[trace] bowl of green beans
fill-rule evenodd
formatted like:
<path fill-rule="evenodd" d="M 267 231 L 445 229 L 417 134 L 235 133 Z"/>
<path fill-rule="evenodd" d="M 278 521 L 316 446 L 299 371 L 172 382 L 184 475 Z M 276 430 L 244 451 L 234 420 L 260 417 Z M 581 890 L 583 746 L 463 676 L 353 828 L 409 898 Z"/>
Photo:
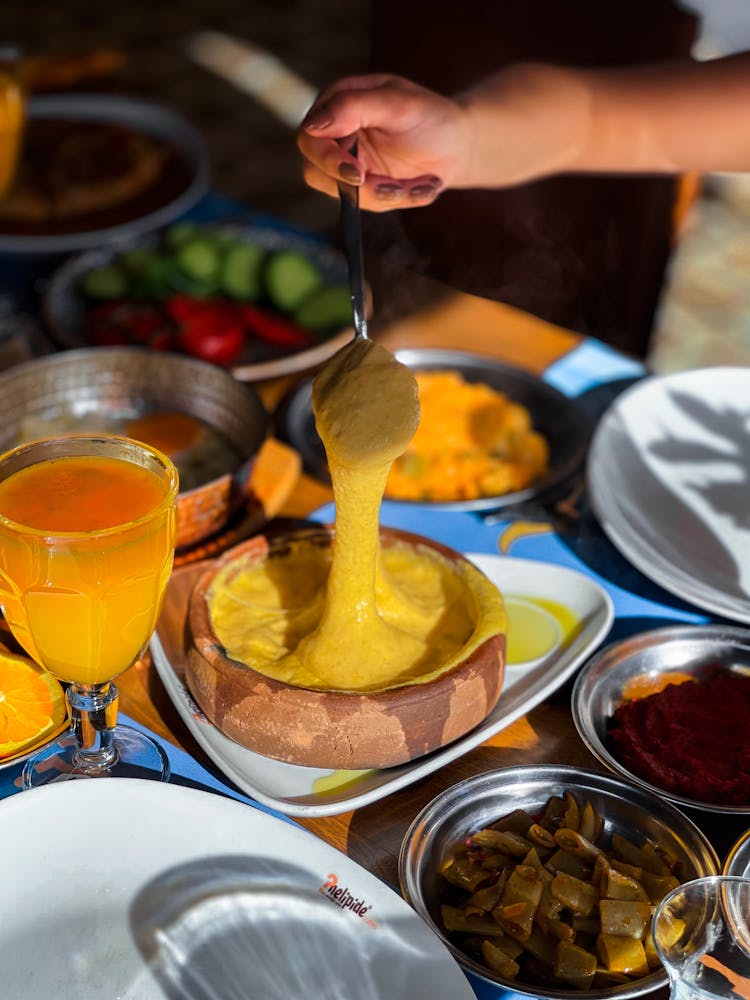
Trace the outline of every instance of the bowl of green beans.
<path fill-rule="evenodd" d="M 654 948 L 650 922 L 659 900 L 681 882 L 720 871 L 717 855 L 702 831 L 672 804 L 631 783 L 611 776 L 564 765 L 509 767 L 477 775 L 445 790 L 420 812 L 405 835 L 400 854 L 399 873 L 403 896 L 443 940 L 482 997 L 498 995 L 489 988 L 535 997 L 627 1000 L 667 986 L 667 977 Z"/>

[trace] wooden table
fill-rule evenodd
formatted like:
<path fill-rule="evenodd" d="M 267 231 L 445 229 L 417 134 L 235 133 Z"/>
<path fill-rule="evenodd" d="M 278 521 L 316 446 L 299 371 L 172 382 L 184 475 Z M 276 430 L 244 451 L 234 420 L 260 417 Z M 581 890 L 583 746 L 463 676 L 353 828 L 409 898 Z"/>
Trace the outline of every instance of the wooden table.
<path fill-rule="evenodd" d="M 407 827 L 422 807 L 444 789 L 462 779 L 490 769 L 530 763 L 563 763 L 596 770 L 602 770 L 576 733 L 570 711 L 570 681 L 551 698 L 482 745 L 424 779 L 371 805 L 332 817 L 299 819 L 300 823 L 390 884 L 397 885 L 397 861 L 399 848 Z M 393 349 L 408 346 L 455 347 L 488 355 L 538 373 L 570 351 L 581 338 L 498 303 L 461 294 L 441 295 L 434 308 L 429 308 L 375 332 L 376 337 Z M 143 661 L 118 679 L 122 711 L 189 752 L 198 760 L 207 764 L 206 756 L 189 733 L 169 699 L 154 669 Z M 331 498 L 330 489 L 302 474 L 279 514 L 288 517 L 303 517 Z M 713 823 L 704 817 L 698 817 L 722 857 L 747 824 Z M 281 381 L 259 387 L 265 403 L 272 409 L 290 383 Z"/>

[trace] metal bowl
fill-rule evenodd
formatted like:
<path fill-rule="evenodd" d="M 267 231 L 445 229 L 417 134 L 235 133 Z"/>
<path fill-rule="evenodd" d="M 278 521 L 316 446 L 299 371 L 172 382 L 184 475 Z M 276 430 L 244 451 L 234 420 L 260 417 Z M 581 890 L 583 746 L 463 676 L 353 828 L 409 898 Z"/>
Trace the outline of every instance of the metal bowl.
<path fill-rule="evenodd" d="M 435 931 L 467 973 L 472 977 L 522 996 L 587 1000 L 627 1000 L 667 986 L 667 973 L 662 969 L 631 983 L 604 990 L 580 991 L 537 987 L 499 977 L 456 947 L 441 927 L 439 912 L 446 884 L 438 872 L 466 837 L 519 807 L 536 814 L 551 796 L 568 791 L 588 802 L 604 817 L 604 846 L 615 831 L 632 840 L 640 835 L 664 846 L 682 862 L 683 880 L 719 872 L 719 863 L 715 852 L 703 833 L 674 806 L 632 784 L 607 775 L 566 766 L 548 765 L 512 767 L 477 775 L 447 789 L 424 808 L 410 826 L 402 845 L 398 864 L 402 894 Z"/>
<path fill-rule="evenodd" d="M 433 502 L 436 507 L 449 510 L 490 511 L 552 495 L 565 486 L 583 465 L 592 429 L 589 417 L 579 404 L 533 374 L 486 357 L 453 350 L 451 349 L 399 349 L 394 356 L 414 371 L 456 370 L 468 382 L 482 382 L 529 409 L 533 426 L 549 442 L 550 466 L 547 474 L 525 489 L 500 495 L 448 502 Z M 316 430 L 312 406 L 312 380 L 306 380 L 295 386 L 281 402 L 274 416 L 277 434 L 300 453 L 307 473 L 325 482 L 330 482 L 325 452 Z"/>
<path fill-rule="evenodd" d="M 750 669 L 750 630 L 740 627 L 717 625 L 696 626 L 688 625 L 662 628 L 645 632 L 606 647 L 593 657 L 578 674 L 572 693 L 572 714 L 578 732 L 594 756 L 611 771 L 624 776 L 655 795 L 668 798 L 680 806 L 717 813 L 750 814 L 750 806 L 724 806 L 683 797 L 655 786 L 626 769 L 608 749 L 607 740 L 608 723 L 616 708 L 622 703 L 624 687 L 638 677 L 656 682 L 661 675 L 672 673 L 691 674 L 697 679 L 715 673 L 717 666 L 746 675 Z"/>
<path fill-rule="evenodd" d="M 236 458 L 223 474 L 179 493 L 177 508 L 177 548 L 193 545 L 219 531 L 242 502 L 252 461 L 266 435 L 268 419 L 259 397 L 252 388 L 236 381 L 229 373 L 213 365 L 190 358 L 137 347 L 93 348 L 62 352 L 17 365 L 0 374 L 0 449 L 5 450 L 21 442 L 25 425 L 36 420 L 45 426 L 60 423 L 61 433 L 69 432 L 71 421 L 85 422 L 88 430 L 94 429 L 99 417 L 107 431 L 111 420 L 128 420 L 159 411 L 176 410 L 202 420 L 229 443 Z"/>
<path fill-rule="evenodd" d="M 731 848 L 725 860 L 723 868 L 723 874 L 742 877 L 746 878 L 750 878 L 750 829 L 740 836 Z"/>

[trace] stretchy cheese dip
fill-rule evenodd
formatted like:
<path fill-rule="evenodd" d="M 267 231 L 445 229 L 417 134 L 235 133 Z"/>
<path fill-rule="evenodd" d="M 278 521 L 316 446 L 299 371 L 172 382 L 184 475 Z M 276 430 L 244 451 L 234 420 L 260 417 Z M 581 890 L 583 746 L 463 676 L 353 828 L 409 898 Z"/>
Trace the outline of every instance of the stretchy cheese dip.
<path fill-rule="evenodd" d="M 213 628 L 231 658 L 251 665 L 255 670 L 288 684 L 321 690 L 372 692 L 433 679 L 462 661 L 490 637 L 506 629 L 503 602 L 495 587 L 468 562 L 453 562 L 427 547 L 398 543 L 381 550 L 379 542 L 379 508 L 391 463 L 407 446 L 420 420 L 417 386 L 411 371 L 375 342 L 355 340 L 340 351 L 320 372 L 313 383 L 313 405 L 317 428 L 326 449 L 336 503 L 336 529 L 332 548 L 299 539 L 271 559 L 246 566 L 239 574 L 234 566 L 217 575 L 209 596 Z"/>

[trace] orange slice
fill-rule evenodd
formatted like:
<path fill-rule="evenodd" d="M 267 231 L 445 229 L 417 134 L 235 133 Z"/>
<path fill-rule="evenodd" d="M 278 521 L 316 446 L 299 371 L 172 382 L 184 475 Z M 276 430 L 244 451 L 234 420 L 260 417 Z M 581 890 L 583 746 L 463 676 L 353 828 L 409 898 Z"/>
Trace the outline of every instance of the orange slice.
<path fill-rule="evenodd" d="M 30 659 L 11 652 L 0 643 L 0 760 L 5 760 L 46 741 L 65 725 L 67 713 L 63 689 L 59 682 Z"/>

